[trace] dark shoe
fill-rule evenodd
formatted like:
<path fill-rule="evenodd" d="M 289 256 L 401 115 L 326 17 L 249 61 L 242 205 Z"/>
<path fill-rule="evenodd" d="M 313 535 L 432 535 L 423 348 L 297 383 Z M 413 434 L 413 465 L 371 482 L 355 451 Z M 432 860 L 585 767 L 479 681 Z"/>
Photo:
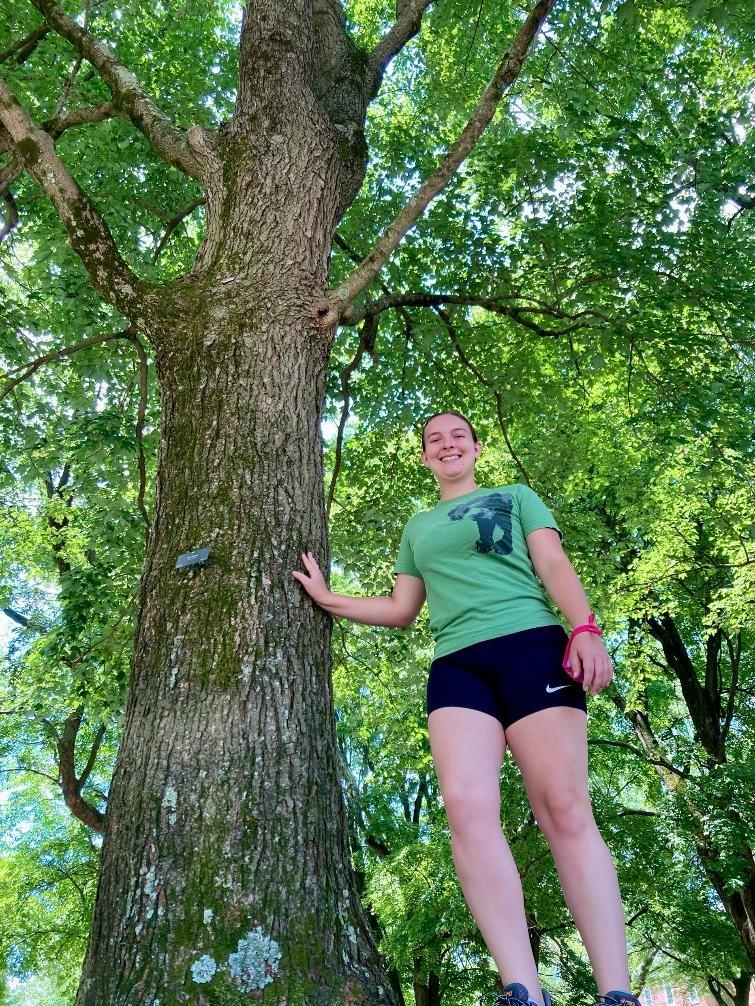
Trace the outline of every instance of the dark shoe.
<path fill-rule="evenodd" d="M 481 1006 L 537 1006 L 531 999 L 527 988 L 520 983 L 508 983 L 499 994 L 493 993 L 494 998 L 489 998 L 481 1002 Z M 545 1006 L 554 1006 L 551 999 L 547 992 L 543 991 L 544 1000 Z"/>
<path fill-rule="evenodd" d="M 603 995 L 599 995 L 594 1006 L 641 1006 L 640 1000 L 630 992 L 622 990 L 614 990 Z"/>

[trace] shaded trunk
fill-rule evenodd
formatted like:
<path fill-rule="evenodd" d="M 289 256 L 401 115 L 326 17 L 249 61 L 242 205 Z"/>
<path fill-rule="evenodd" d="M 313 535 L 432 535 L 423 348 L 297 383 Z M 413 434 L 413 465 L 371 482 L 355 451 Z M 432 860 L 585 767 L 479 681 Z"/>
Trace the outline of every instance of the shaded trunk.
<path fill-rule="evenodd" d="M 747 1006 L 753 976 L 752 972 L 744 971 L 733 981 L 733 992 L 727 983 L 722 982 L 712 976 L 708 976 L 707 982 L 711 993 L 719 1006 Z"/>
<path fill-rule="evenodd" d="M 755 972 L 755 865 L 752 850 L 743 840 L 739 845 L 739 862 L 743 869 L 744 877 L 741 886 L 737 887 L 730 885 L 721 867 L 722 854 L 713 844 L 702 823 L 697 818 L 693 818 L 695 846 L 706 875 L 727 910 L 747 956 L 750 965 Z M 721 808 L 720 813 L 723 818 L 726 812 Z"/>
<path fill-rule="evenodd" d="M 351 866 L 339 779 L 330 677 L 329 618 L 311 603 L 290 574 L 302 550 L 310 549 L 328 566 L 319 422 L 330 342 L 314 318 L 313 307 L 325 284 L 331 234 L 356 183 L 331 128 L 312 111 L 308 122 L 277 120 L 269 143 L 227 127 L 219 148 L 226 168 L 207 182 L 208 233 L 195 272 L 147 308 L 161 385 L 162 419 L 156 510 L 145 570 L 124 730 L 110 797 L 98 894 L 77 1006 L 232 1004 L 256 1000 L 291 1004 L 396 1003 L 358 897 Z M 208 547 L 208 562 L 175 568 L 179 555 Z"/>
<path fill-rule="evenodd" d="M 432 970 L 427 973 L 427 980 L 424 979 L 421 960 L 415 960 L 414 965 L 414 979 L 413 984 L 416 1006 L 441 1006 L 440 976 Z"/>

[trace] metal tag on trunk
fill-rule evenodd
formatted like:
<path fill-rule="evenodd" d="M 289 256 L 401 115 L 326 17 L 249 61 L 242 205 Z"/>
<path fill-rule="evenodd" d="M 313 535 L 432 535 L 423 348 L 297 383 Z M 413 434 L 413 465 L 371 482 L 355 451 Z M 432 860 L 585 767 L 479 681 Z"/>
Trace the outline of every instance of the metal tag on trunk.
<path fill-rule="evenodd" d="M 182 554 L 177 559 L 175 568 L 179 569 L 197 565 L 202 565 L 207 562 L 209 555 L 209 547 L 205 547 Z"/>

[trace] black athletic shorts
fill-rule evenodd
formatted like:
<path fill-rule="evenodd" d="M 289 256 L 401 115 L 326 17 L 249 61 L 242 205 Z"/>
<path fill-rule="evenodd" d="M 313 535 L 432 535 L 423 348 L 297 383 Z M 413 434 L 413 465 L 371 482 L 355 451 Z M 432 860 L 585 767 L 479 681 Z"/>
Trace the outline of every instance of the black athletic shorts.
<path fill-rule="evenodd" d="M 561 667 L 568 637 L 561 625 L 548 625 L 505 635 L 471 645 L 432 661 L 427 687 L 427 714 L 440 707 L 457 706 L 480 710 L 497 718 L 505 728 L 523 717 L 545 708 L 564 706 L 586 710 L 586 696 L 581 684 L 573 681 Z"/>

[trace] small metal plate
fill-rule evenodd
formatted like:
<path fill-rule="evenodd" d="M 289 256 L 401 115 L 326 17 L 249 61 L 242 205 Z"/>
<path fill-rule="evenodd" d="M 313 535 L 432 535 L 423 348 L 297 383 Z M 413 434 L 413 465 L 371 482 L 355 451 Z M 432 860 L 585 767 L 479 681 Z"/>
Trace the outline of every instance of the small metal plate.
<path fill-rule="evenodd" d="M 203 548 L 182 554 L 177 559 L 175 568 L 179 569 L 206 563 L 209 557 L 209 547 L 203 547 Z"/>

